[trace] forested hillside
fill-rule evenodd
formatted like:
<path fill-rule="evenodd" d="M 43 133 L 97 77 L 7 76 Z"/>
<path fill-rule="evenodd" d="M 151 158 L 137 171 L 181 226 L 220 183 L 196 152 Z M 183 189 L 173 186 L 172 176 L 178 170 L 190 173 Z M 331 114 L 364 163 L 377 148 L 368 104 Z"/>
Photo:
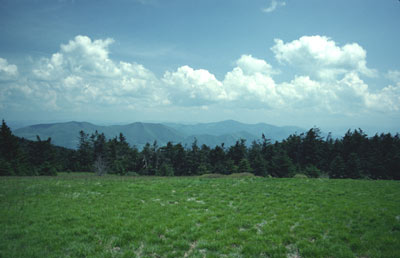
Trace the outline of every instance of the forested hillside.
<path fill-rule="evenodd" d="M 155 140 L 165 144 L 169 141 L 177 142 L 182 141 L 184 137 L 177 131 L 161 124 L 149 123 L 141 123 L 139 122 L 126 125 L 98 126 L 87 122 L 74 122 L 47 124 L 41 124 L 33 125 L 15 130 L 15 135 L 31 140 L 36 140 L 36 136 L 38 135 L 43 138 L 51 137 L 53 144 L 71 149 L 76 149 L 79 143 L 78 140 L 78 135 L 81 130 L 91 134 L 97 131 L 104 134 L 109 139 L 119 135 L 121 132 L 125 135 L 129 144 L 138 146 L 139 147 L 144 146 L 147 142 L 151 142 Z"/>
<path fill-rule="evenodd" d="M 3 120 L 0 130 L 0 176 L 25 176 L 48 175 L 56 175 L 58 171 L 64 171 L 73 166 L 70 162 L 74 162 L 75 151 L 61 147 L 55 146 L 51 144 L 51 137 L 43 141 L 38 135 L 36 141 L 32 141 L 17 137 L 13 135 L 10 129 Z"/>
<path fill-rule="evenodd" d="M 38 137 L 37 141 L 29 141 L 13 136 L 3 120 L 0 139 L 1 153 L 0 161 L 1 175 L 38 175 L 53 174 L 57 171 L 95 171 L 100 175 L 106 173 L 129 175 L 185 176 L 206 174 L 210 173 L 229 174 L 241 172 L 251 172 L 258 176 L 291 177 L 297 174 L 304 174 L 310 177 L 350 178 L 393 179 L 400 180 L 400 134 L 392 135 L 388 133 L 369 137 L 360 129 L 348 132 L 340 139 L 334 139 L 330 136 L 322 138 L 319 128 L 313 128 L 305 133 L 291 135 L 283 141 L 273 143 L 263 135 L 248 147 L 245 140 L 239 140 L 233 146 L 227 147 L 223 144 L 211 147 L 204 144 L 200 146 L 195 139 L 190 147 L 186 148 L 181 143 L 175 144 L 170 142 L 160 147 L 157 142 L 146 143 L 142 150 L 130 146 L 122 133 L 117 137 L 107 139 L 104 133 L 95 132 L 91 134 L 80 131 L 77 151 L 53 146 L 50 138 L 44 141 Z"/>
<path fill-rule="evenodd" d="M 77 136 L 81 130 L 89 134 L 97 132 L 102 133 L 109 139 L 116 137 L 121 133 L 125 136 L 126 140 L 131 146 L 135 146 L 141 150 L 147 142 L 152 142 L 157 141 L 159 145 L 165 145 L 169 142 L 190 146 L 196 138 L 200 145 L 205 144 L 211 147 L 224 143 L 228 147 L 234 145 L 238 139 L 246 139 L 248 146 L 253 141 L 260 138 L 263 132 L 267 137 L 273 141 L 286 139 L 290 134 L 304 132 L 307 130 L 296 127 L 279 127 L 263 123 L 255 124 L 246 124 L 231 120 L 212 123 L 202 123 L 191 125 L 178 124 L 168 123 L 164 124 L 156 123 L 143 123 L 139 122 L 123 125 L 115 125 L 103 126 L 85 122 L 73 122 L 45 124 L 38 124 L 16 129 L 13 133 L 17 136 L 30 140 L 36 140 L 37 135 L 43 139 L 52 138 L 52 144 L 72 149 L 76 149 L 79 143 Z"/>

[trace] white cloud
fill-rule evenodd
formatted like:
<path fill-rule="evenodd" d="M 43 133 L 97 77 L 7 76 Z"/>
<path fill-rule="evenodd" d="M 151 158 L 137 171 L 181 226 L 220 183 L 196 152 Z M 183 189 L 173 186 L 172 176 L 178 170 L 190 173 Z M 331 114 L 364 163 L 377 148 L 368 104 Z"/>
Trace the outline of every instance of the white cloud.
<path fill-rule="evenodd" d="M 324 36 L 304 36 L 299 39 L 285 44 L 282 40 L 278 39 L 275 40 L 275 44 L 271 49 L 274 53 L 277 60 L 281 63 L 287 63 L 303 70 L 303 71 L 316 76 L 321 79 L 336 79 L 338 76 L 346 74 L 348 72 L 357 72 L 367 76 L 375 76 L 377 71 L 367 68 L 366 63 L 366 52 L 362 47 L 355 43 L 351 44 L 347 44 L 342 47 L 336 45 L 334 41 Z"/>
<path fill-rule="evenodd" d="M 17 76 L 18 72 L 18 70 L 17 66 L 12 64 L 8 64 L 8 62 L 6 59 L 0 58 L 0 80 L 8 80 L 13 78 Z"/>
<path fill-rule="evenodd" d="M 392 79 L 394 84 L 372 92 L 363 80 L 361 76 L 373 76 L 376 72 L 366 66 L 366 51 L 356 43 L 339 46 L 330 38 L 319 36 L 305 37 L 286 43 L 278 39 L 272 49 L 277 60 L 283 64 L 289 64 L 300 72 L 290 81 L 277 82 L 274 77 L 280 72 L 265 60 L 248 55 L 240 56 L 231 71 L 227 72 L 222 80 L 218 80 L 210 71 L 203 69 L 194 69 L 188 66 L 182 66 L 173 71 L 168 71 L 160 78 L 141 64 L 115 61 L 110 58 L 109 48 L 114 41 L 110 39 L 93 40 L 85 36 L 77 36 L 66 44 L 60 46 L 60 50 L 49 57 L 40 59 L 32 69 L 32 74 L 18 75 L 17 65 L 11 65 L 4 59 L 0 59 L 0 71 L 2 75 L 13 76 L 18 79 L 2 83 L 0 90 L 1 109 L 16 106 L 57 110 L 105 110 L 110 109 L 119 111 L 135 109 L 160 110 L 165 107 L 176 109 L 191 108 L 201 110 L 236 110 L 240 108 L 276 112 L 295 113 L 299 112 L 331 114 L 356 114 L 362 112 L 398 112 L 400 108 L 400 71 L 389 71 L 385 77 Z"/>
<path fill-rule="evenodd" d="M 272 75 L 273 74 L 277 74 L 278 72 L 274 70 L 270 64 L 269 64 L 264 60 L 255 58 L 250 55 L 242 55 L 236 62 L 237 66 L 241 68 L 241 69 L 244 73 L 249 75 L 252 74 L 259 73 Z"/>
<path fill-rule="evenodd" d="M 163 82 L 168 86 L 169 98 L 174 104 L 183 105 L 199 106 L 212 104 L 229 105 L 258 108 L 267 107 L 266 103 L 270 106 L 276 106 L 280 97 L 276 94 L 275 83 L 270 76 L 277 73 L 270 64 L 263 60 L 255 58 L 250 55 L 242 55 L 236 62 L 236 66 L 232 71 L 227 73 L 223 81 L 217 80 L 215 76 L 208 71 L 203 69 L 195 70 L 188 66 L 179 67 L 176 72 L 166 72 L 163 77 Z"/>
<path fill-rule="evenodd" d="M 400 111 L 400 83 L 396 83 L 398 84 L 395 86 L 390 85 L 375 93 L 367 93 L 366 96 L 366 106 L 370 109 L 371 109 L 383 112 L 396 112 Z"/>
<path fill-rule="evenodd" d="M 217 80 L 214 75 L 203 69 L 195 70 L 188 66 L 183 66 L 178 68 L 176 72 L 166 72 L 163 77 L 163 82 L 167 85 L 170 98 L 174 103 L 184 105 L 201 105 L 227 99 L 227 95 L 221 82 Z"/>
<path fill-rule="evenodd" d="M 386 75 L 386 79 L 387 78 L 392 81 L 396 83 L 400 83 L 400 71 L 396 70 L 389 70 Z"/>
<path fill-rule="evenodd" d="M 152 105 L 165 103 L 162 90 L 154 90 L 159 81 L 153 73 L 140 64 L 123 62 L 116 63 L 109 58 L 109 46 L 115 41 L 109 38 L 104 40 L 92 40 L 86 36 L 77 36 L 67 44 L 61 45 L 59 52 L 55 53 L 49 58 L 42 58 L 33 72 L 37 79 L 30 83 L 30 87 L 36 87 L 36 89 L 46 91 L 48 87 L 57 92 L 53 107 L 58 105 L 65 106 L 72 105 L 76 107 L 90 104 L 100 106 L 108 106 L 112 105 L 133 107 L 143 105 Z"/>
<path fill-rule="evenodd" d="M 264 12 L 269 13 L 275 11 L 278 7 L 282 7 L 286 5 L 286 2 L 282 2 L 275 0 L 271 0 L 270 6 L 261 10 Z"/>
<path fill-rule="evenodd" d="M 236 62 L 237 66 L 232 71 L 227 73 L 224 79 L 223 84 L 229 96 L 229 100 L 233 101 L 237 105 L 252 107 L 273 107 L 279 105 L 281 102 L 280 97 L 277 93 L 275 83 L 271 76 L 271 75 L 276 73 L 268 63 L 263 60 L 255 58 L 249 55 L 243 55 Z"/>

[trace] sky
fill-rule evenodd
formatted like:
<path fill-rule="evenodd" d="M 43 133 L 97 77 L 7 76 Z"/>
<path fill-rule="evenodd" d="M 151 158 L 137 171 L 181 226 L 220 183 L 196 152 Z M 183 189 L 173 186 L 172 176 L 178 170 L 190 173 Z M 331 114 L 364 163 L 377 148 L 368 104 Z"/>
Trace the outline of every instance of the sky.
<path fill-rule="evenodd" d="M 351 128 L 361 128 L 368 132 L 381 131 L 399 132 L 400 125 L 400 0 L 338 0 L 332 1 L 310 0 L 60 0 L 0 0 L 0 118 L 10 121 L 58 122 L 71 120 L 108 123 L 153 122 L 212 122 L 232 119 L 247 123 L 267 123 L 277 125 L 293 125 L 309 128 L 316 126 L 326 131 L 341 132 Z"/>

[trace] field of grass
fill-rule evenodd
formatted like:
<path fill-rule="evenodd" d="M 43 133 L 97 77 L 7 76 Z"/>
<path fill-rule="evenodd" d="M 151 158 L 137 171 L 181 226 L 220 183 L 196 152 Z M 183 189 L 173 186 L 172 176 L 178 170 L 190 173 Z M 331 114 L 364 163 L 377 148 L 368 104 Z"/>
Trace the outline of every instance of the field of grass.
<path fill-rule="evenodd" d="M 100 177 L 89 174 L 65 174 L 57 177 L 42 177 L 0 178 L 0 257 L 196 257 L 400 257 L 400 182 L 388 181 L 310 179 L 280 179 L 249 177 L 241 178 L 144 178 L 108 176 Z"/>

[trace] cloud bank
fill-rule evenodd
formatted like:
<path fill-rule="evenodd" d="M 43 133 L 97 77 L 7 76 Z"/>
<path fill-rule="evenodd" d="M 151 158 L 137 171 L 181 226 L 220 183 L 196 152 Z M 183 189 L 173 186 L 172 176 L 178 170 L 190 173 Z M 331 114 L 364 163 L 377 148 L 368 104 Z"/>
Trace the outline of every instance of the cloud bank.
<path fill-rule="evenodd" d="M 10 64 L 6 59 L 0 58 L 0 109 L 5 110 L 15 109 L 60 110 L 82 111 L 108 109 L 122 111 L 129 110 L 173 108 L 200 108 L 217 107 L 223 109 L 235 109 L 239 108 L 265 110 L 280 112 L 316 112 L 330 114 L 353 114 L 371 112 L 398 112 L 400 108 L 400 71 L 392 70 L 385 75 L 394 82 L 379 90 L 372 91 L 362 77 L 377 77 L 379 72 L 368 67 L 366 60 L 367 52 L 357 42 L 340 46 L 331 39 L 323 36 L 307 36 L 288 42 L 277 39 L 271 49 L 281 68 L 292 67 L 299 73 L 289 81 L 279 82 L 274 78 L 281 72 L 265 60 L 248 55 L 243 55 L 237 59 L 232 70 L 226 73 L 223 80 L 219 80 L 210 71 L 203 69 L 195 69 L 187 65 L 180 67 L 173 71 L 167 71 L 159 78 L 151 71 L 140 64 L 111 60 L 109 48 L 115 41 L 110 38 L 93 40 L 86 36 L 77 36 L 66 44 L 61 45 L 59 51 L 34 63 L 29 72 L 21 74 L 15 64 Z"/>

